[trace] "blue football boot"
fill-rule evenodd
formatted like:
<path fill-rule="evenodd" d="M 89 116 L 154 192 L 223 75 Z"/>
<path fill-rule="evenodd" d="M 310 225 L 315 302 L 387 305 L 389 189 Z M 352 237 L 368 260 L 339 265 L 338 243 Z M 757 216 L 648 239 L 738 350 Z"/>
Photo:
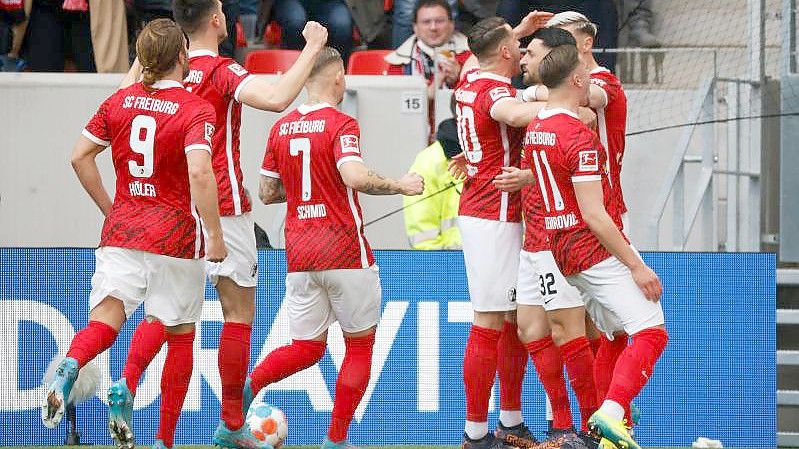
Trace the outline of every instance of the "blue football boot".
<path fill-rule="evenodd" d="M 79 371 L 78 362 L 72 358 L 64 358 L 57 368 L 54 379 L 50 385 L 41 408 L 41 419 L 45 427 L 50 428 L 56 428 L 60 423 L 66 409 L 66 404 Z"/>

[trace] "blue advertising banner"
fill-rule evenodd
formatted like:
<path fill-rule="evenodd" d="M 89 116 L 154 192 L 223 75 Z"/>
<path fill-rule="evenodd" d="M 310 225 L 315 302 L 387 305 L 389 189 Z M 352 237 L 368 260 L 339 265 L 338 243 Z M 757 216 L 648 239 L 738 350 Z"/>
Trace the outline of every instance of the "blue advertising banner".
<path fill-rule="evenodd" d="M 650 381 L 636 403 L 642 411 L 642 422 L 635 432 L 644 446 L 687 446 L 699 436 L 722 440 L 726 447 L 776 447 L 775 298 L 775 256 L 767 254 L 649 253 L 642 256 L 664 280 L 664 306 L 671 340 Z M 383 310 L 375 347 L 371 382 L 351 427 L 350 440 L 361 445 L 408 444 L 457 444 L 461 439 L 464 415 L 462 356 L 472 314 L 461 252 L 377 251 L 383 290 Z M 73 334 L 87 324 L 90 281 L 94 265 L 92 249 L 5 249 L 0 249 L 0 331 L 4 341 L 0 349 L 0 445 L 62 445 L 66 423 L 56 430 L 44 429 L 39 418 L 39 406 L 45 392 L 40 379 L 53 356 L 65 354 Z M 318 365 L 267 388 L 264 400 L 283 409 L 289 419 L 288 445 L 318 445 L 324 436 L 332 407 L 336 375 L 343 359 L 343 339 L 338 328 L 330 332 L 328 352 Z M 194 372 L 177 435 L 177 444 L 209 444 L 218 420 L 221 386 L 217 368 L 217 349 L 223 314 L 212 288 L 208 287 L 202 321 L 197 328 Z M 257 292 L 258 311 L 252 337 L 252 364 L 289 340 L 287 312 L 281 305 L 284 292 L 285 257 L 282 251 L 260 252 L 260 274 Z M 120 374 L 134 327 L 143 318 L 140 310 L 122 329 L 116 344 L 96 360 L 103 378 L 96 396 L 78 406 L 78 424 L 84 443 L 109 444 L 105 390 Z M 160 374 L 165 355 L 164 349 L 144 375 L 135 402 L 135 426 L 139 444 L 151 444 L 157 427 Z M 524 392 L 524 415 L 529 426 L 541 437 L 544 430 L 544 396 L 534 370 L 529 364 Z M 489 425 L 493 427 L 498 414 L 498 392 L 495 385 Z"/>

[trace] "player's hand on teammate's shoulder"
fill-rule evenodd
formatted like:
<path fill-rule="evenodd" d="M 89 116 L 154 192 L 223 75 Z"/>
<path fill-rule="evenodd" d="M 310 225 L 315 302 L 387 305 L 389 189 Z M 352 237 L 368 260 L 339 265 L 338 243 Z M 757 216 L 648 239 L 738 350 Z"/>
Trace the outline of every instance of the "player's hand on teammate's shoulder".
<path fill-rule="evenodd" d="M 647 299 L 653 302 L 658 302 L 662 295 L 663 288 L 660 280 L 655 272 L 645 264 L 643 263 L 635 267 L 630 271 L 635 282 L 642 291 Z"/>
<path fill-rule="evenodd" d="M 461 152 L 451 158 L 448 164 L 448 169 L 450 173 L 456 181 L 463 181 L 467 176 L 466 168 L 467 162 L 464 152 Z"/>
<path fill-rule="evenodd" d="M 221 234 L 217 236 L 208 236 L 206 241 L 207 245 L 205 259 L 210 262 L 222 262 L 227 256 L 226 246 L 225 245 Z"/>
<path fill-rule="evenodd" d="M 516 167 L 501 167 L 502 172 L 494 178 L 493 183 L 498 190 L 505 192 L 516 192 L 520 190 L 527 184 L 532 184 L 532 173 L 528 170 L 522 170 Z"/>
<path fill-rule="evenodd" d="M 313 21 L 310 21 L 306 23 L 301 35 L 304 37 L 307 46 L 313 46 L 319 49 L 323 48 L 327 41 L 328 35 L 328 31 L 324 26 L 317 22 Z"/>
<path fill-rule="evenodd" d="M 413 196 L 422 194 L 424 187 L 424 179 L 418 174 L 413 172 L 409 172 L 401 177 L 398 181 L 400 185 L 401 189 L 401 193 L 406 196 Z"/>

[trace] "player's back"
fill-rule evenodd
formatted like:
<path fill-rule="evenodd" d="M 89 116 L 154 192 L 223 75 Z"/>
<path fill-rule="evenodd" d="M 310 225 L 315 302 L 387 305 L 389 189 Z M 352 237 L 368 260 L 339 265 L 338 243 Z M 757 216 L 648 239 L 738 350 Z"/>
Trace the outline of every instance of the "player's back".
<path fill-rule="evenodd" d="M 565 276 L 584 270 L 610 256 L 601 245 L 582 218 L 573 185 L 578 182 L 601 181 L 605 208 L 617 226 L 621 225 L 615 198 L 611 195 L 610 185 L 607 178 L 605 152 L 596 134 L 581 122 L 575 113 L 562 109 L 543 109 L 529 126 L 525 138 L 525 159 L 532 169 L 543 205 L 545 217 L 543 222 L 549 236 L 553 255 Z"/>
<path fill-rule="evenodd" d="M 150 91 L 139 82 L 119 91 L 105 101 L 87 126 L 84 135 L 100 145 L 110 145 L 116 176 L 116 192 L 112 208 L 104 223 L 100 245 L 134 249 L 181 258 L 198 258 L 202 253 L 199 222 L 191 200 L 186 153 L 196 149 L 210 151 L 210 142 L 214 127 L 212 109 L 208 103 L 185 90 L 180 83 L 173 81 L 158 81 Z"/>
<path fill-rule="evenodd" d="M 459 139 L 467 160 L 467 177 L 462 191 L 459 214 L 480 218 L 499 221 L 519 222 L 521 218 L 520 213 L 520 193 L 501 192 L 495 188 L 492 182 L 503 166 L 519 166 L 522 141 L 524 129 L 511 127 L 492 118 L 491 111 L 495 105 L 502 101 L 515 98 L 517 92 L 511 85 L 509 79 L 489 72 L 474 71 L 466 75 L 455 91 Z"/>
<path fill-rule="evenodd" d="M 206 50 L 194 50 L 189 53 L 190 71 L 184 82 L 188 90 L 208 101 L 214 108 L 216 116 L 216 131 L 213 137 L 213 154 L 212 163 L 217 181 L 220 212 L 222 216 L 237 215 L 251 211 L 251 203 L 244 190 L 243 183 L 243 175 L 240 164 L 240 150 L 241 104 L 238 98 L 242 89 L 253 77 L 234 60 Z"/>
<path fill-rule="evenodd" d="M 286 194 L 287 214 L 285 231 L 288 267 L 288 272 L 352 268 L 367 268 L 373 264 L 374 260 L 363 230 L 362 215 L 357 192 L 344 184 L 338 169 L 343 164 L 349 161 L 362 161 L 359 145 L 360 134 L 356 120 L 326 104 L 300 106 L 276 122 L 270 133 L 262 174 L 281 178 Z"/>

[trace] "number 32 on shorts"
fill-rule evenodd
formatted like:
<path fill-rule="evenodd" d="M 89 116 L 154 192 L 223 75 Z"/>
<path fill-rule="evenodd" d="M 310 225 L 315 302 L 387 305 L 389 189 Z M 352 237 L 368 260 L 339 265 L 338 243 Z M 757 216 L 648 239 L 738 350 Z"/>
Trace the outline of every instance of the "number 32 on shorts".
<path fill-rule="evenodd" d="M 557 294 L 557 290 L 554 288 L 555 282 L 555 278 L 553 273 L 547 273 L 539 275 L 540 287 L 540 292 L 542 296 L 547 296 Z"/>

